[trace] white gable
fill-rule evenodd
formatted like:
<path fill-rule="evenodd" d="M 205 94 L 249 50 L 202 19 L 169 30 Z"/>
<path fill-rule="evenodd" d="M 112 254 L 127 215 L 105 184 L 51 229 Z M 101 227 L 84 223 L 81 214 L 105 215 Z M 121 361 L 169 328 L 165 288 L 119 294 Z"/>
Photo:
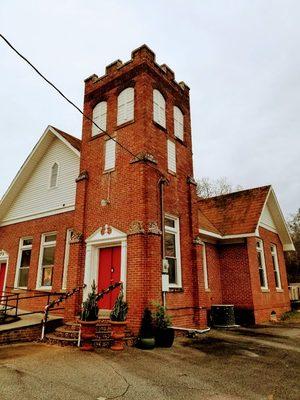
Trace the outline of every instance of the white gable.
<path fill-rule="evenodd" d="M 22 184 L 21 188 L 8 209 L 1 219 L 1 225 L 6 225 L 51 214 L 68 211 L 74 208 L 75 204 L 76 184 L 75 180 L 78 176 L 79 172 L 79 156 L 61 140 L 54 136 L 48 145 L 47 149 L 28 177 Z M 56 187 L 50 188 L 50 181 L 51 171 L 54 163 L 58 163 L 58 175 Z"/>
<path fill-rule="evenodd" d="M 267 204 L 266 204 L 263 210 L 260 222 L 260 226 L 261 226 L 265 228 L 274 232 L 277 232 L 276 226 L 272 216 L 269 208 Z"/>

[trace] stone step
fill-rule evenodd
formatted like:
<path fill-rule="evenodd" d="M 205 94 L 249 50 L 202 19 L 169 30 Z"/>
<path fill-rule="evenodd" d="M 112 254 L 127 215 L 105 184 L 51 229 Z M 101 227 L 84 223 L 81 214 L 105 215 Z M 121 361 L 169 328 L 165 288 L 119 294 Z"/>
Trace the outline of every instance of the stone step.
<path fill-rule="evenodd" d="M 45 338 L 48 343 L 63 346 L 77 346 L 78 340 L 74 338 L 57 337 L 55 333 L 48 333 L 50 334 L 46 334 Z"/>

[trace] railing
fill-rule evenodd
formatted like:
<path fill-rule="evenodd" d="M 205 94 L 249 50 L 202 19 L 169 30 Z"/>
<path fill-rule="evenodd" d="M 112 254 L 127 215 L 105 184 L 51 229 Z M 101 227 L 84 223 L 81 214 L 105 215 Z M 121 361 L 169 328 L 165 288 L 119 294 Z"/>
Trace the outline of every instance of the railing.
<path fill-rule="evenodd" d="M 73 295 L 86 287 L 85 283 L 84 285 L 80 286 L 77 287 L 68 292 L 61 294 L 57 299 L 53 300 L 46 305 L 44 309 L 44 316 L 42 320 L 42 329 L 41 340 L 43 340 L 44 339 L 46 326 L 48 319 L 48 317 L 50 310 L 55 308 L 56 310 L 63 309 L 55 307 L 67 299 L 73 296 Z"/>

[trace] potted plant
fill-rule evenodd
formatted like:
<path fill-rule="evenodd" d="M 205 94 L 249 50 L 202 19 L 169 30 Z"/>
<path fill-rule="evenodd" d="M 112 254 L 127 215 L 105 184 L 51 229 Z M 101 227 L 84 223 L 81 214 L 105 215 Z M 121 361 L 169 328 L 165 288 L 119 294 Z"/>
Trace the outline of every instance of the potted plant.
<path fill-rule="evenodd" d="M 174 331 L 171 327 L 172 325 L 171 321 L 171 317 L 166 313 L 166 308 L 158 303 L 154 303 L 156 310 L 153 314 L 154 323 L 155 329 L 155 342 L 156 346 L 161 347 L 172 347 L 174 340 Z"/>
<path fill-rule="evenodd" d="M 113 340 L 113 343 L 111 347 L 112 350 L 119 351 L 124 349 L 124 345 L 125 329 L 127 323 L 126 319 L 128 311 L 128 306 L 126 301 L 124 301 L 124 295 L 122 287 L 117 298 L 113 309 L 110 314 L 112 333 L 111 335 Z"/>
<path fill-rule="evenodd" d="M 81 349 L 85 351 L 89 351 L 93 350 L 92 340 L 96 337 L 96 325 L 98 321 L 98 305 L 96 297 L 97 297 L 95 281 L 94 280 L 91 286 L 91 291 L 88 295 L 87 299 L 83 302 L 81 314 L 80 321 L 79 320 L 81 326 L 80 329 L 81 338 L 83 342 Z"/>
<path fill-rule="evenodd" d="M 140 329 L 139 336 L 137 344 L 137 348 L 138 347 L 142 349 L 153 349 L 155 346 L 155 340 L 153 323 L 153 319 L 152 314 L 149 308 L 145 308 L 144 311 Z"/>

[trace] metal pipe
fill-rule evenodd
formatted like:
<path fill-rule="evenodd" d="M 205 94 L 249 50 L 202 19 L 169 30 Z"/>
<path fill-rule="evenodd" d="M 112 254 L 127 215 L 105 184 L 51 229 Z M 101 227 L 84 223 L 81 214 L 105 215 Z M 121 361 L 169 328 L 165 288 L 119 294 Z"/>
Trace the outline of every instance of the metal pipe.
<path fill-rule="evenodd" d="M 185 331 L 189 333 L 196 333 L 203 334 L 208 332 L 212 329 L 210 327 L 201 330 L 199 329 L 186 328 L 180 327 L 171 326 L 172 329 L 176 330 L 180 330 Z"/>

